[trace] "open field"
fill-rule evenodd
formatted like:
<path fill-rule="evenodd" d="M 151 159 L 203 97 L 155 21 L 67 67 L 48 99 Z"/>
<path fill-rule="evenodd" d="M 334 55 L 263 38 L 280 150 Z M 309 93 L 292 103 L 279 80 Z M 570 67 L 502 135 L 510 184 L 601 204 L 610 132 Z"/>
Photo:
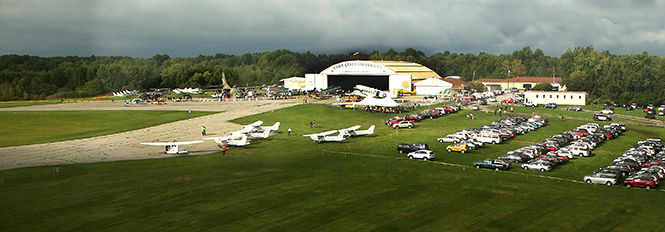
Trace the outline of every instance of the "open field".
<path fill-rule="evenodd" d="M 647 137 L 664 137 L 665 129 L 630 125 L 629 131 L 617 139 L 607 141 L 596 149 L 592 157 L 576 159 L 546 174 L 516 169 L 504 172 L 472 169 L 471 162 L 502 154 L 517 147 L 542 140 L 552 134 L 570 129 L 587 121 L 551 119 L 550 125 L 500 145 L 493 145 L 464 154 L 443 152 L 444 145 L 436 142 L 436 138 L 460 129 L 479 126 L 499 118 L 493 115 L 476 114 L 477 120 L 464 119 L 466 111 L 418 123 L 415 129 L 393 130 L 382 124 L 390 115 L 338 109 L 322 105 L 302 105 L 234 120 L 238 123 L 249 123 L 259 119 L 270 125 L 276 121 L 282 122 L 282 132 L 291 127 L 295 134 L 290 137 L 283 132 L 267 140 L 257 141 L 247 148 L 230 148 L 226 155 L 182 156 L 166 159 L 61 165 L 59 174 L 51 167 L 36 167 L 0 171 L 0 198 L 9 200 L 0 201 L 0 222 L 6 231 L 101 230 L 105 231 L 190 230 L 231 231 L 365 231 L 373 230 L 468 231 L 472 230 L 489 231 L 574 231 L 660 231 L 665 229 L 660 221 L 665 203 L 665 192 L 577 183 L 583 176 L 605 164 L 637 141 Z M 377 126 L 376 136 L 353 138 L 343 143 L 314 144 L 302 134 L 346 127 L 356 124 Z M 410 161 L 394 150 L 399 142 L 428 142 L 437 154 L 437 162 Z M 317 128 L 308 128 L 309 120 L 317 120 Z"/>
<path fill-rule="evenodd" d="M 91 137 L 128 131 L 162 124 L 185 119 L 212 114 L 214 112 L 193 112 L 189 114 L 185 112 L 177 111 L 31 111 L 0 111 L 0 128 L 3 128 L 3 135 L 0 139 L 0 147 L 2 147 L 61 141 Z"/>

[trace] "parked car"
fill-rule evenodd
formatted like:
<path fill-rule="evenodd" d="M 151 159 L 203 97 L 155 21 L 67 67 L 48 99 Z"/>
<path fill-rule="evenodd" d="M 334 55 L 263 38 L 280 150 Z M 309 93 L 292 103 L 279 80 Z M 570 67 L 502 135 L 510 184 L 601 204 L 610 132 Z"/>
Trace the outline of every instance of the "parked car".
<path fill-rule="evenodd" d="M 477 105 L 473 105 L 471 109 L 475 111 L 481 110 L 479 109 L 481 108 Z"/>
<path fill-rule="evenodd" d="M 614 114 L 614 111 L 609 109 L 602 109 L 604 110 L 600 110 L 599 113 L 602 114 Z"/>
<path fill-rule="evenodd" d="M 584 182 L 589 183 L 604 184 L 609 186 L 617 184 L 620 178 L 620 176 L 615 173 L 596 173 L 589 176 L 585 176 L 584 178 Z"/>
<path fill-rule="evenodd" d="M 395 129 L 400 128 L 413 128 L 414 126 L 414 124 L 410 121 L 400 121 L 400 122 L 393 124 L 392 123 L 392 127 Z"/>
<path fill-rule="evenodd" d="M 432 160 L 435 158 L 435 154 L 433 151 L 429 150 L 420 150 L 412 152 L 411 152 L 407 154 L 407 157 L 410 159 L 421 159 L 425 161 Z"/>
<path fill-rule="evenodd" d="M 403 153 L 407 153 L 419 150 L 428 150 L 429 148 L 428 144 L 426 143 L 422 143 L 406 144 L 402 143 L 404 144 L 398 144 L 397 149 L 398 152 Z"/>
<path fill-rule="evenodd" d="M 537 107 L 537 104 L 535 103 L 529 102 L 525 102 L 523 105 L 523 106 L 528 107 Z"/>
<path fill-rule="evenodd" d="M 469 149 L 467 145 L 465 144 L 453 144 L 455 145 L 450 145 L 446 147 L 446 150 L 449 152 L 457 152 L 464 153 L 468 152 Z"/>
<path fill-rule="evenodd" d="M 629 187 L 634 187 L 632 186 L 639 187 L 643 187 L 647 189 L 655 188 L 655 182 L 653 179 L 645 177 L 637 177 L 633 178 L 627 178 L 624 182 L 624 186 Z"/>
<path fill-rule="evenodd" d="M 521 165 L 522 168 L 526 170 L 537 170 L 542 172 L 549 171 L 552 169 L 552 166 L 548 163 L 541 161 L 534 161 L 536 162 L 531 162 L 524 164 Z"/>
<path fill-rule="evenodd" d="M 493 97 L 488 99 L 490 103 L 491 102 L 497 102 L 497 98 Z"/>
<path fill-rule="evenodd" d="M 484 168 L 497 170 L 505 170 L 510 168 L 512 164 L 496 159 L 486 159 L 482 161 L 475 162 L 474 165 L 477 168 Z"/>
<path fill-rule="evenodd" d="M 572 111 L 578 111 L 576 112 L 582 111 L 582 108 L 577 106 L 571 106 L 573 107 L 568 107 L 567 110 Z"/>
<path fill-rule="evenodd" d="M 555 103 L 550 103 L 546 104 L 543 106 L 544 108 L 555 109 L 557 108 L 557 104 Z"/>
<path fill-rule="evenodd" d="M 474 137 L 473 139 L 481 142 L 486 143 L 496 144 L 501 143 L 502 139 L 498 136 L 500 135 L 492 134 L 484 134 L 486 135 L 482 135 Z"/>
<path fill-rule="evenodd" d="M 609 116 L 601 114 L 595 114 L 593 117 L 594 120 L 599 121 L 612 121 L 612 118 Z"/>

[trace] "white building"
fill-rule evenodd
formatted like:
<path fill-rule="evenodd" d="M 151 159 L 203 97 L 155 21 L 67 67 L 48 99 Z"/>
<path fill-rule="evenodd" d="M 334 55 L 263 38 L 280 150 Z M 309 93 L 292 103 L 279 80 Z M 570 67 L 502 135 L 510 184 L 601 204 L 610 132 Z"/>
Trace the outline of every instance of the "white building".
<path fill-rule="evenodd" d="M 422 65 L 416 63 L 401 61 L 352 60 L 354 61 L 346 61 L 335 64 L 329 67 L 318 74 L 305 74 L 305 90 L 324 89 L 331 87 L 338 86 L 345 90 L 350 90 L 357 85 L 362 85 L 393 93 L 400 89 L 402 90 L 413 91 L 413 82 L 424 80 L 432 77 L 440 79 L 442 78 L 430 69 Z"/>
<path fill-rule="evenodd" d="M 419 95 L 436 95 L 448 89 L 452 89 L 453 88 L 453 84 L 437 78 L 430 78 L 417 82 L 416 81 L 413 85 L 415 86 L 416 94 Z"/>
<path fill-rule="evenodd" d="M 282 79 L 279 81 L 283 82 L 284 89 L 285 88 L 286 88 L 290 90 L 297 90 L 304 89 L 305 87 L 305 78 L 303 77 L 290 77 L 288 78 Z"/>
<path fill-rule="evenodd" d="M 542 104 L 555 103 L 558 105 L 586 105 L 587 92 L 569 92 L 547 91 L 524 91 L 525 102 L 530 102 L 538 104 Z"/>

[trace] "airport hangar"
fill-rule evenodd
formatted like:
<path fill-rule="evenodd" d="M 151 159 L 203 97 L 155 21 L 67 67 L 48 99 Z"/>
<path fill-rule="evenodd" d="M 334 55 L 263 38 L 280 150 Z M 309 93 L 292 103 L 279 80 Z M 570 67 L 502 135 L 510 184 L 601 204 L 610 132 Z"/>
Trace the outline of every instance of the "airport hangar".
<path fill-rule="evenodd" d="M 398 89 L 410 91 L 414 89 L 413 83 L 430 78 L 443 79 L 431 69 L 417 63 L 400 61 L 353 60 L 338 63 L 329 67 L 318 74 L 305 74 L 305 90 L 319 90 L 326 89 L 330 87 L 338 86 L 345 90 L 352 90 L 355 85 L 363 85 L 385 91 L 389 91 L 394 94 Z"/>

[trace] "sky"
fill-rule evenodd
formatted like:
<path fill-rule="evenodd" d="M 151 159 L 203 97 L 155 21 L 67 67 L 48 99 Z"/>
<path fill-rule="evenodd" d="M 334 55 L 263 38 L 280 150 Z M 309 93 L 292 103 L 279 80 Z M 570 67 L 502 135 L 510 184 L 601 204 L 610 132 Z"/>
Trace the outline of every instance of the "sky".
<path fill-rule="evenodd" d="M 374 50 L 385 51 L 390 48 L 400 51 L 410 47 L 420 50 L 429 55 L 439 52 L 506 54 L 527 46 L 533 49 L 540 48 L 546 55 L 558 56 L 578 46 L 590 46 L 616 54 L 637 54 L 647 51 L 650 55 L 665 56 L 665 0 L 477 0 L 418 1 L 398 0 L 375 1 L 371 0 L 274 0 L 270 1 L 238 0 L 232 1 L 190 0 L 0 0 L 0 55 L 13 54 L 47 56 L 117 56 L 150 57 L 156 54 L 168 54 L 173 57 L 186 57 L 219 53 L 242 54 L 286 49 L 298 52 L 310 51 L 317 54 L 336 54 L 356 51 L 367 52 Z"/>

